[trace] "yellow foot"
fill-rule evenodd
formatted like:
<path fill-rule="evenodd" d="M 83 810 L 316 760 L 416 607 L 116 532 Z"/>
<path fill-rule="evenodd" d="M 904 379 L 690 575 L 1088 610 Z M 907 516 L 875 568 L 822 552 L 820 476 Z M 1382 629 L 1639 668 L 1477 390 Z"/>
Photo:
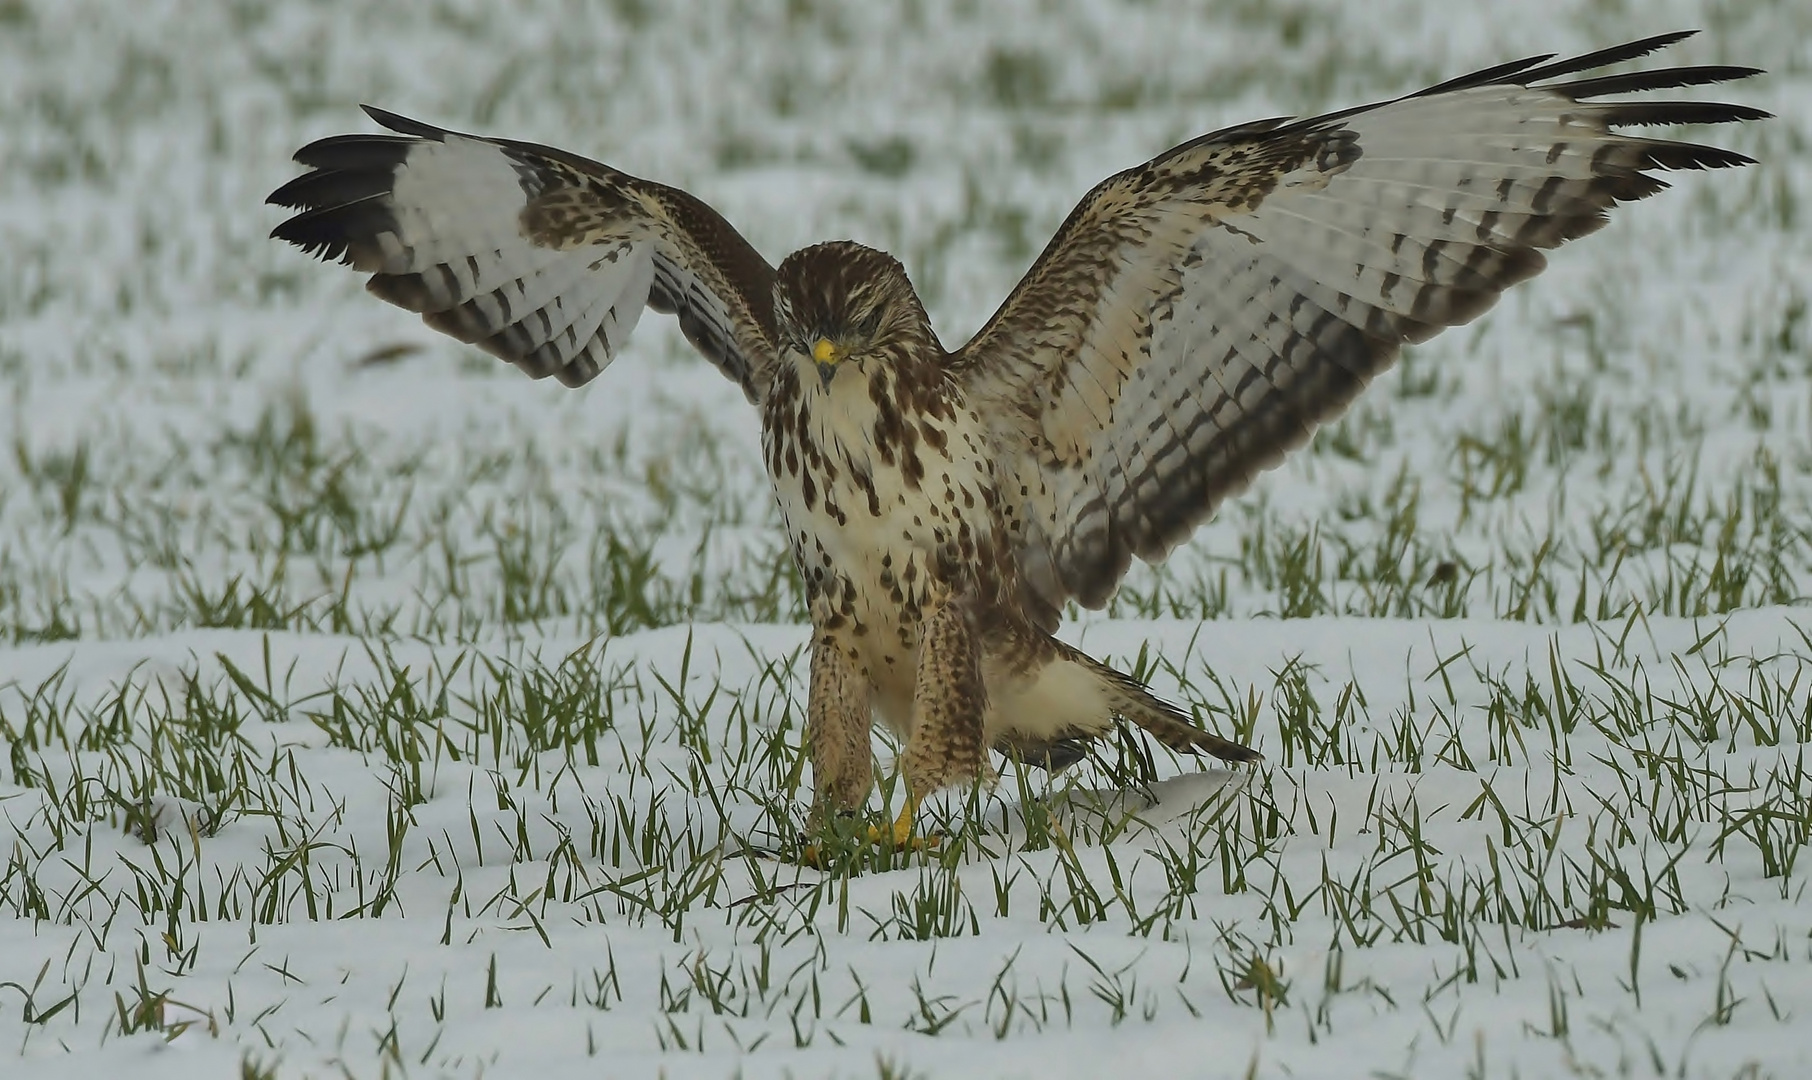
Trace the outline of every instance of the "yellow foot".
<path fill-rule="evenodd" d="M 897 826 L 887 829 L 871 826 L 868 831 L 868 841 L 871 846 L 896 850 L 906 850 L 917 851 L 935 848 L 941 844 L 942 837 L 937 835 L 915 835 L 908 831 L 902 835 Z"/>
<path fill-rule="evenodd" d="M 941 838 L 934 836 L 925 837 L 913 835 L 913 826 L 918 800 L 908 795 L 905 805 L 889 829 L 885 830 L 871 826 L 868 835 L 869 843 L 876 846 L 890 846 L 897 850 L 920 850 L 938 845 Z"/>
<path fill-rule="evenodd" d="M 920 851 L 937 847 L 943 838 L 936 835 L 916 835 L 913 830 L 913 821 L 918 801 L 909 796 L 901 812 L 891 825 L 886 827 L 870 826 L 867 832 L 867 844 L 875 848 L 897 851 Z M 801 855 L 801 863 L 822 869 L 825 864 L 823 849 L 818 844 L 807 845 Z"/>

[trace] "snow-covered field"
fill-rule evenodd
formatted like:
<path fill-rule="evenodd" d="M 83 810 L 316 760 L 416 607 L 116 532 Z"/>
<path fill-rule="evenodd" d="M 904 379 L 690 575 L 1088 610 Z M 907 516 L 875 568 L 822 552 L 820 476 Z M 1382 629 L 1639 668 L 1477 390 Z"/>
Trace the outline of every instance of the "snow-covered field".
<path fill-rule="evenodd" d="M 0 1076 L 395 1076 L 1812 1076 L 1812 775 L 1812 7 L 1797 1 L 1494 4 L 1003 0 L 879 4 L 496 0 L 0 0 L 0 935 Z M 1050 788 L 1037 773 L 932 808 L 943 846 L 819 873 L 786 860 L 804 823 L 802 612 L 756 457 L 755 415 L 663 318 L 644 319 L 632 349 L 584 392 L 535 383 L 362 294 L 358 277 L 265 239 L 297 145 L 367 125 L 360 101 L 455 127 L 554 143 L 702 194 L 772 259 L 811 240 L 850 236 L 900 255 L 949 343 L 977 328 L 1087 186 L 1190 135 L 1235 122 L 1380 98 L 1497 61 L 1697 26 L 1707 32 L 1649 62 L 1756 64 L 1771 74 L 1719 92 L 1780 117 L 1703 136 L 1762 159 L 1745 171 L 1690 176 L 1571 249 L 1480 322 L 1431 341 L 1159 570 L 1138 570 L 1107 613 L 1078 613 L 1066 634 L 1266 752 L 1257 772 L 1218 772 L 1137 741 L 1112 746 Z"/>

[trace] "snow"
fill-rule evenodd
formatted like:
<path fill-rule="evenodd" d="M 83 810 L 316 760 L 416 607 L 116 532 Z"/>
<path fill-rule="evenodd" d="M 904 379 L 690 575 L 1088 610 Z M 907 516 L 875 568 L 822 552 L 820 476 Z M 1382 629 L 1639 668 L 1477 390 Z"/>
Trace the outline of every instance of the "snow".
<path fill-rule="evenodd" d="M 1805 899 L 1812 708 L 1812 515 L 1812 235 L 1812 32 L 1804 5 L 1542 2 L 1468 11 L 1431 3 L 935 2 L 894 5 L 268 2 L 16 0 L 0 5 L 0 590 L 0 1049 L 5 1077 L 274 1075 L 1061 1076 L 1800 1076 L 1812 1071 L 1812 907 Z M 1689 176 L 1572 248 L 1480 322 L 1431 341 L 1366 394 L 1351 420 L 1273 473 L 1106 613 L 1079 612 L 1063 633 L 1266 752 L 1263 768 L 1233 773 L 1159 754 L 1149 784 L 1115 782 L 1137 759 L 1114 748 L 1050 786 L 1036 773 L 928 808 L 947 844 L 848 875 L 788 862 L 810 787 L 798 763 L 805 648 L 743 396 L 652 315 L 606 375 L 580 393 L 528 380 L 361 293 L 359 279 L 266 239 L 280 212 L 261 203 L 306 140 L 367 127 L 361 101 L 460 129 L 553 143 L 702 194 L 769 256 L 842 235 L 898 253 L 950 344 L 977 328 L 1089 185 L 1190 135 L 1251 118 L 1376 100 L 1482 65 L 1695 26 L 1706 31 L 1651 62 L 1755 64 L 1772 74 L 1718 91 L 1779 117 L 1703 137 L 1762 159 L 1745 172 Z M 1279 559 L 1313 529 L 1324 566 L 1301 619 Z M 1430 570 L 1448 562 L 1464 617 L 1440 617 Z M 1388 526 L 1400 477 L 1415 486 L 1401 549 Z M 1401 555 L 1405 587 L 1368 574 L 1381 553 Z M 1190 611 L 1226 571 L 1212 619 Z"/>

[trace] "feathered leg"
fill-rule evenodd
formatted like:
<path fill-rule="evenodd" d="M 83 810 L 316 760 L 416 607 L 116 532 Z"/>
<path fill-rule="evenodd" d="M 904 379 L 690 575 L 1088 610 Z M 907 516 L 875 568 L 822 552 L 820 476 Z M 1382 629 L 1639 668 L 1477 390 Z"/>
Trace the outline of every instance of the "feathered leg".
<path fill-rule="evenodd" d="M 821 823 L 829 813 L 859 809 L 865 802 L 874 777 L 869 735 L 872 719 L 870 692 L 867 682 L 831 634 L 821 632 L 814 642 L 811 661 L 807 724 L 807 740 L 813 765 L 815 796 L 812 821 Z"/>
<path fill-rule="evenodd" d="M 989 773 L 983 737 L 983 724 L 986 702 L 976 630 L 963 602 L 953 597 L 937 607 L 923 620 L 915 675 L 912 729 L 908 737 L 901 768 L 907 785 L 906 805 L 893 826 L 894 844 L 903 846 L 911 835 L 912 817 L 920 798 L 940 788 L 984 777 Z"/>

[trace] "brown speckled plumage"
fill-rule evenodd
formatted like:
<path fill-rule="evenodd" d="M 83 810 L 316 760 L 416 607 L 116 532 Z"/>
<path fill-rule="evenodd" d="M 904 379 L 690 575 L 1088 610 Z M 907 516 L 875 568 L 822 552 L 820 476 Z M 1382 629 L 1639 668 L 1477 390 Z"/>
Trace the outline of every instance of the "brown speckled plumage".
<path fill-rule="evenodd" d="M 1618 132 L 1623 125 L 1742 121 L 1766 115 L 1739 105 L 1602 98 L 1745 78 L 1752 68 L 1687 67 L 1586 76 L 1684 38 L 1674 33 L 1559 62 L 1543 57 L 1497 66 L 1390 102 L 1307 119 L 1261 121 L 1199 137 L 1102 182 L 1080 202 L 1018 286 L 974 339 L 954 354 L 943 349 L 902 266 L 886 254 L 846 242 L 804 248 L 774 268 L 698 198 L 547 146 L 466 136 L 371 109 L 392 134 L 326 138 L 296 154 L 311 169 L 270 197 L 300 211 L 273 234 L 369 273 L 372 292 L 536 375 L 582 385 L 611 361 L 644 306 L 676 314 L 687 336 L 761 409 L 764 454 L 814 623 L 807 731 L 820 807 L 856 807 L 871 787 L 868 726 L 875 715 L 904 738 L 903 770 L 915 794 L 989 774 L 988 748 L 1062 766 L 1120 717 L 1174 749 L 1251 761 L 1255 752 L 1202 731 L 1143 687 L 1051 637 L 1064 604 L 1103 605 L 1135 557 L 1153 562 L 1345 405 L 1409 343 L 1471 319 L 1545 264 L 1541 251 L 1600 227 L 1610 206 L 1660 191 L 1656 170 L 1726 167 L 1750 160 L 1726 150 Z"/>

